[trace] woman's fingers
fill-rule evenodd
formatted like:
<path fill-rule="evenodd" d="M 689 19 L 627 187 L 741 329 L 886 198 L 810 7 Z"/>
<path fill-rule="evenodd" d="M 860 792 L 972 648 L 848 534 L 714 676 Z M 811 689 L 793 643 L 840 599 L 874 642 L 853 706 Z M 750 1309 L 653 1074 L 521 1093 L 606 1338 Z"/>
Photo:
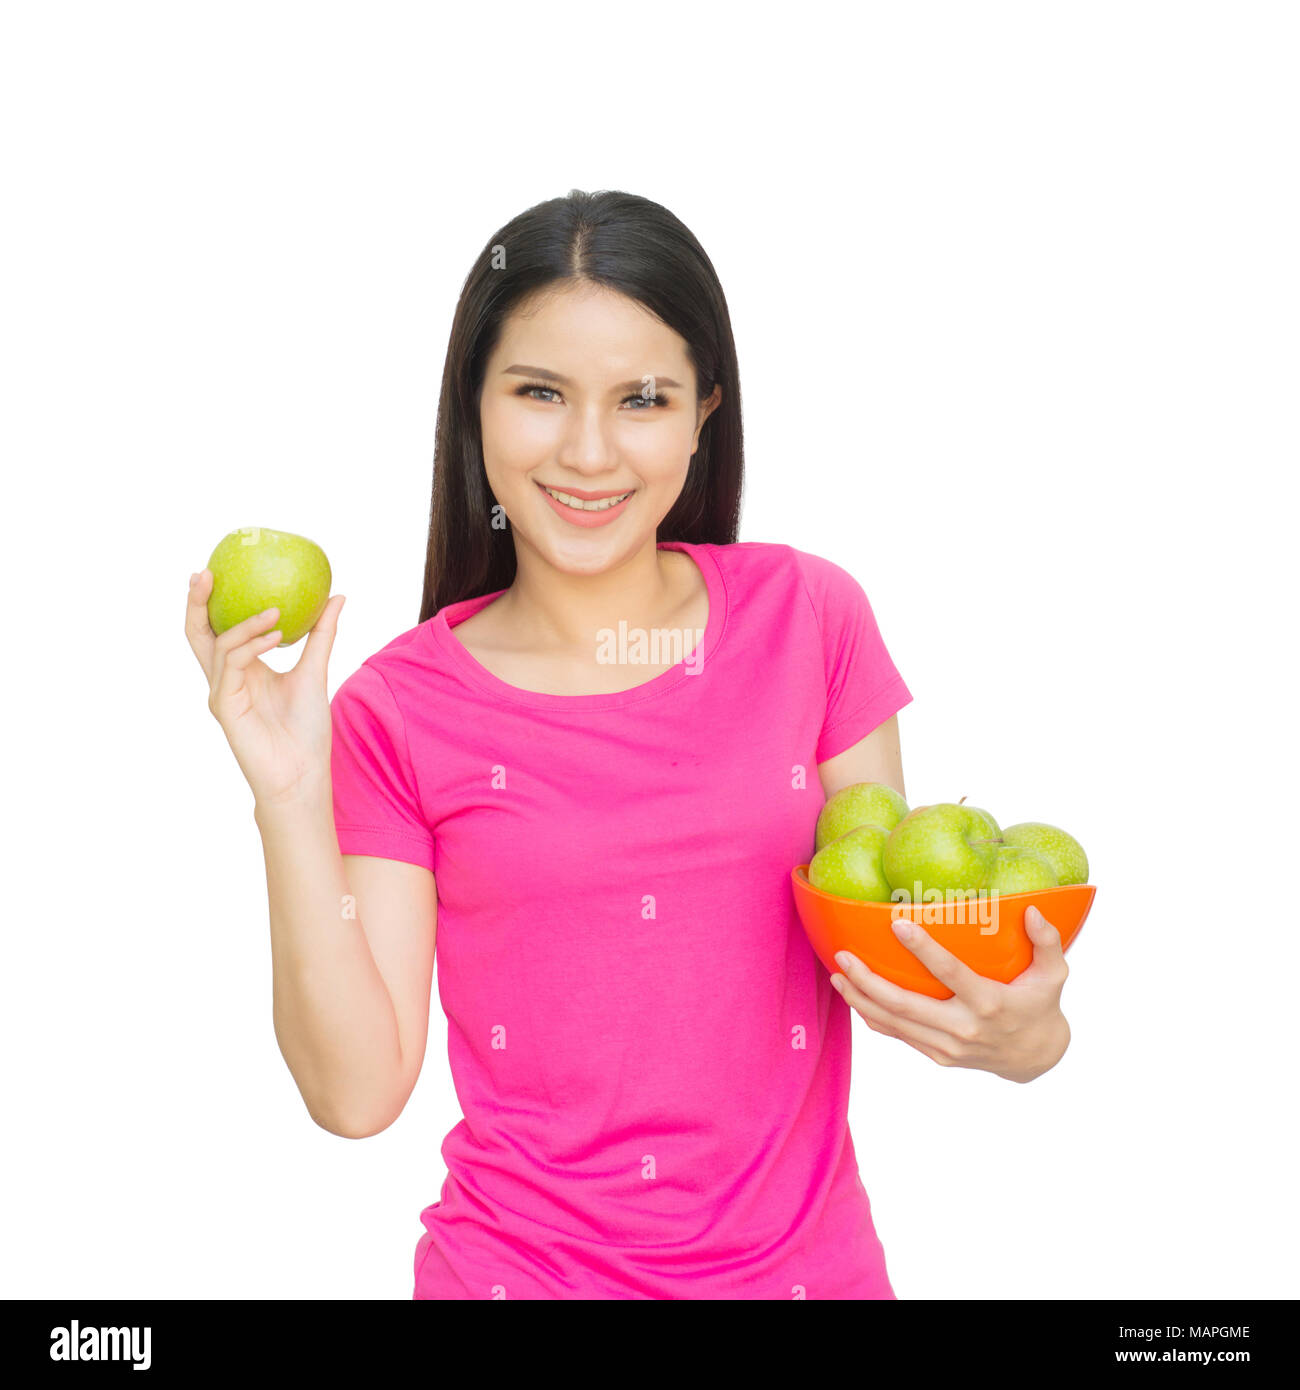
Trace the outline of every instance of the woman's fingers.
<path fill-rule="evenodd" d="M 250 639 L 230 651 L 225 658 L 224 671 L 241 671 L 246 668 L 263 653 L 277 645 L 282 639 L 282 631 L 277 628 Z"/>
<path fill-rule="evenodd" d="M 218 653 L 228 654 L 235 648 L 241 646 L 250 639 L 270 629 L 279 616 L 279 608 L 272 607 L 252 616 L 233 626 L 215 638 L 215 648 Z"/>
<path fill-rule="evenodd" d="M 857 987 L 846 972 L 832 977 L 832 982 L 846 1001 L 871 1026 L 879 1025 L 878 1031 L 893 1030 L 893 1034 L 922 1048 L 929 1046 L 942 1054 L 951 1044 L 953 1038 L 942 1030 L 893 1013 L 888 1006 L 879 1002 Z"/>
<path fill-rule="evenodd" d="M 212 581 L 211 572 L 205 568 L 198 573 L 190 583 L 187 600 L 185 627 L 186 636 L 206 676 L 211 681 L 213 661 L 213 649 L 216 637 L 211 627 L 207 609 L 207 602 Z"/>
<path fill-rule="evenodd" d="M 242 672 L 252 659 L 276 643 L 263 640 L 279 618 L 279 608 L 271 608 L 253 616 L 232 627 L 216 638 L 213 648 L 213 664 L 209 705 L 215 714 L 218 700 L 229 696 L 239 683 L 230 679 L 231 674 Z"/>
<path fill-rule="evenodd" d="M 219 677 L 221 665 L 232 651 L 268 628 L 279 616 L 277 609 L 268 609 L 243 621 L 218 636 L 211 627 L 207 606 L 213 580 L 211 572 L 204 568 L 189 586 L 186 616 L 186 635 L 211 683 Z"/>
<path fill-rule="evenodd" d="M 336 595 L 331 597 L 308 635 L 304 651 L 295 668 L 309 670 L 324 683 L 328 660 L 337 631 L 338 616 L 345 601 L 344 595 Z"/>

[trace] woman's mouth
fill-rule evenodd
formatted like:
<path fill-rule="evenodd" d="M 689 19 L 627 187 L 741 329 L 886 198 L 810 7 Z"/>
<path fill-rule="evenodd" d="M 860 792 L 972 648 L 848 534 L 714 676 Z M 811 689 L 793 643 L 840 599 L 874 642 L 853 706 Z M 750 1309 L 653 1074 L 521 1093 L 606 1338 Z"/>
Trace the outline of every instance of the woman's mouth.
<path fill-rule="evenodd" d="M 593 499 L 584 499 L 558 489 L 554 489 L 538 482 L 538 486 L 546 496 L 553 510 L 571 523 L 583 526 L 593 526 L 605 524 L 619 515 L 636 490 Z"/>

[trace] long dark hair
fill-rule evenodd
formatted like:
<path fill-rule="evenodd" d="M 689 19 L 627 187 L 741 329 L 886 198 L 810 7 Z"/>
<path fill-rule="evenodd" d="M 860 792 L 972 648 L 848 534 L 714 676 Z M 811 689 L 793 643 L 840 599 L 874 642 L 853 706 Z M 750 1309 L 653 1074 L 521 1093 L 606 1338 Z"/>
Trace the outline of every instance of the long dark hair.
<path fill-rule="evenodd" d="M 707 399 L 716 384 L 722 387 L 721 401 L 704 423 L 682 492 L 658 529 L 657 541 L 728 544 L 737 540 L 743 479 L 743 451 L 740 390 L 735 345 L 725 298 L 712 263 L 690 230 L 666 208 L 646 198 L 619 191 L 572 192 L 526 209 L 494 234 L 477 259 L 462 288 L 450 333 L 437 416 L 431 507 L 420 623 L 450 604 L 510 587 L 516 574 L 516 556 L 510 530 L 492 527 L 493 498 L 484 469 L 479 408 L 486 363 L 513 308 L 528 296 L 567 281 L 605 286 L 639 302 L 684 339 L 696 375 L 697 403 Z"/>

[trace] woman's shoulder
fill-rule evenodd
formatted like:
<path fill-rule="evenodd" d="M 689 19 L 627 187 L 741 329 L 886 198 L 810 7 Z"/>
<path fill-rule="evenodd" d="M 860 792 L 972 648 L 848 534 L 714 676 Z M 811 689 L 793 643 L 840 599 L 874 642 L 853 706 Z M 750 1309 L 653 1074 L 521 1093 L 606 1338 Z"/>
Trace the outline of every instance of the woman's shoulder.
<path fill-rule="evenodd" d="M 365 700 L 404 707 L 409 698 L 420 699 L 440 673 L 449 673 L 451 668 L 446 654 L 433 633 L 433 625 L 437 620 L 436 616 L 399 633 L 365 658 L 357 668 L 341 682 L 334 696 L 335 701 Z"/>
<path fill-rule="evenodd" d="M 858 581 L 842 566 L 823 556 L 785 543 L 761 541 L 739 541 L 728 544 L 713 544 L 703 547 L 711 553 L 724 573 L 753 578 L 779 576 L 808 588 L 811 597 L 856 586 Z"/>
<path fill-rule="evenodd" d="M 762 613 L 774 618 L 800 613 L 820 630 L 824 640 L 834 642 L 837 632 L 857 630 L 874 621 L 869 599 L 860 580 L 843 565 L 827 557 L 783 542 L 739 542 L 713 547 L 728 592 L 743 600 L 752 613 Z"/>
<path fill-rule="evenodd" d="M 784 543 L 761 541 L 737 541 L 728 543 L 704 543 L 693 548 L 708 552 L 723 570 L 739 573 L 755 573 L 794 568 L 797 552 L 790 546 Z"/>

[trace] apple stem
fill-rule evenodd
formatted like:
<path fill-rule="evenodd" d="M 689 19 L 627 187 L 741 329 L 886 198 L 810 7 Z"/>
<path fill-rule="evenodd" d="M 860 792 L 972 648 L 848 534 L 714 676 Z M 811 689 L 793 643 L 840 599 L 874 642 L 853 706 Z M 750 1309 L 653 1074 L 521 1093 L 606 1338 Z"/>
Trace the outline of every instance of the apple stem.
<path fill-rule="evenodd" d="M 959 799 L 958 805 L 963 804 L 966 799 L 966 795 L 962 795 L 964 796 Z"/>

